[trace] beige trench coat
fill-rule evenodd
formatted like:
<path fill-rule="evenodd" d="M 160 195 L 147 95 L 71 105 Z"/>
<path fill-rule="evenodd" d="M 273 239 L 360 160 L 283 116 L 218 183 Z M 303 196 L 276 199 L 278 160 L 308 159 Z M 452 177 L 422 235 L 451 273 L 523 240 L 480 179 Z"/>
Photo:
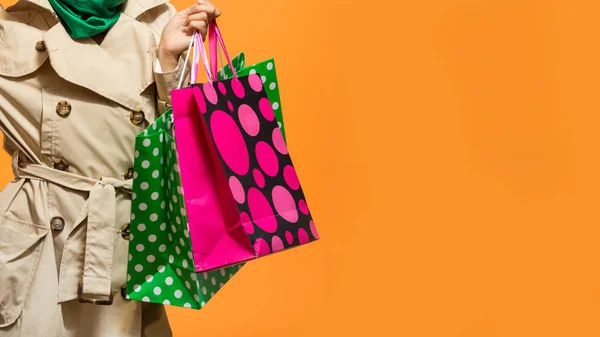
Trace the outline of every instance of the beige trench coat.
<path fill-rule="evenodd" d="M 124 230 L 129 222 L 131 199 L 130 187 L 134 154 L 134 137 L 168 107 L 169 91 L 175 87 L 183 68 L 183 61 L 172 73 L 156 73 L 155 68 L 157 43 L 164 26 L 177 11 L 165 0 L 129 0 L 124 4 L 121 17 L 99 46 L 92 39 L 72 40 L 58 21 L 47 0 L 23 0 L 5 10 L 0 7 L 0 127 L 4 134 L 4 149 L 12 155 L 15 178 L 0 192 L 0 337 L 109 336 L 171 336 L 163 306 L 125 300 L 120 294 L 127 278 L 128 242 Z M 95 300 L 112 305 L 80 303 Z"/>

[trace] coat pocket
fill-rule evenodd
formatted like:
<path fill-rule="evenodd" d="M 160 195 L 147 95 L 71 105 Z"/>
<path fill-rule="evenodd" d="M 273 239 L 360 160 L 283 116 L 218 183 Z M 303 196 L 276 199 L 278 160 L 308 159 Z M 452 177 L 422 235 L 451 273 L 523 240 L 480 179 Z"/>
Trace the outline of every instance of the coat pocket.
<path fill-rule="evenodd" d="M 23 181 L 17 182 L 13 181 L 2 191 L 0 221 L 0 327 L 5 327 L 14 323 L 20 315 L 22 311 L 30 292 L 32 281 L 38 266 L 43 240 L 49 231 L 49 227 L 16 219 L 6 211 L 6 202 L 11 203 L 14 195 L 19 191 Z"/>

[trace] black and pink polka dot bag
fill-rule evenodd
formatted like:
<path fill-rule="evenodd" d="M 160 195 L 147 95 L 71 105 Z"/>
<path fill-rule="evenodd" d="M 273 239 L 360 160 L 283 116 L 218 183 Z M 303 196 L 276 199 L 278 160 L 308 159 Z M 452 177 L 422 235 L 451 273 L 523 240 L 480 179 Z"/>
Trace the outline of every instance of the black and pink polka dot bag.
<path fill-rule="evenodd" d="M 228 61 L 230 60 L 216 22 L 210 24 L 209 43 L 211 54 L 210 65 L 200 37 L 196 35 L 193 42 L 194 58 L 192 69 L 192 83 L 196 83 L 195 72 L 202 58 L 209 82 L 172 91 L 175 140 L 196 271 L 201 272 L 236 264 L 314 241 L 319 238 L 299 180 L 259 73 L 241 77 L 234 74 L 234 79 L 216 80 L 217 60 L 217 42 L 221 46 Z"/>

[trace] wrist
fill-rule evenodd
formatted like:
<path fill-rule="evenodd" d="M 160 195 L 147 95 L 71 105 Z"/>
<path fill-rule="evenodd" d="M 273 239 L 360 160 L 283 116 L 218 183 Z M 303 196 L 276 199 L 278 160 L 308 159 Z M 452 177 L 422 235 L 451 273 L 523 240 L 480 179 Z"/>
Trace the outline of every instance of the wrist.
<path fill-rule="evenodd" d="M 163 72 L 169 72 L 173 71 L 177 68 L 179 61 L 179 56 L 174 55 L 165 50 L 159 45 L 157 52 L 157 57 Z"/>

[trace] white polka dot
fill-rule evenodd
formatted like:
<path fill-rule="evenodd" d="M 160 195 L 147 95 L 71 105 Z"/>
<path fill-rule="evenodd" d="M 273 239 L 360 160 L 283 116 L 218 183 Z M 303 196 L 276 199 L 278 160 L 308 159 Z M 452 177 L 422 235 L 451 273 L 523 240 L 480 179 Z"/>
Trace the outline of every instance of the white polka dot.
<path fill-rule="evenodd" d="M 135 266 L 135 270 L 138 272 L 141 272 L 143 269 L 142 265 L 139 264 Z"/>
<path fill-rule="evenodd" d="M 178 164 L 174 164 L 174 166 L 173 167 L 175 172 L 179 172 L 179 168 Z"/>
<path fill-rule="evenodd" d="M 267 78 L 265 77 L 267 76 L 261 76 L 261 79 L 263 83 L 266 83 Z"/>
<path fill-rule="evenodd" d="M 181 246 L 185 247 L 185 242 L 183 238 L 180 238 L 180 242 Z"/>
<path fill-rule="evenodd" d="M 174 176 L 172 172 L 170 175 L 171 182 L 172 181 L 174 181 Z"/>
<path fill-rule="evenodd" d="M 159 171 L 157 170 L 155 170 L 154 172 L 153 170 L 152 177 L 156 179 L 156 177 L 157 179 L 159 175 Z"/>
<path fill-rule="evenodd" d="M 160 228 L 161 231 L 165 231 L 166 229 L 166 223 L 162 223 L 159 228 Z"/>
<path fill-rule="evenodd" d="M 160 245 L 159 250 L 161 252 L 165 252 L 166 250 L 166 246 L 167 245 L 164 244 Z"/>
<path fill-rule="evenodd" d="M 215 293 L 213 292 L 212 291 L 210 296 L 211 298 L 214 297 Z"/>
<path fill-rule="evenodd" d="M 191 308 L 192 307 L 190 303 L 186 303 L 182 306 L 185 308 Z"/>
<path fill-rule="evenodd" d="M 221 289 L 224 285 L 224 283 L 220 283 L 220 287 Z"/>
<path fill-rule="evenodd" d="M 159 140 L 162 144 L 163 140 L 163 135 L 161 132 L 159 135 Z"/>
<path fill-rule="evenodd" d="M 273 82 L 269 85 L 270 90 L 275 90 L 276 86 L 276 84 L 277 83 Z"/>
<path fill-rule="evenodd" d="M 135 192 L 133 192 L 132 195 L 132 200 L 135 200 L 137 196 Z"/>
<path fill-rule="evenodd" d="M 138 178 L 138 173 L 136 172 L 133 173 L 133 178 L 136 179 Z"/>
<path fill-rule="evenodd" d="M 177 245 L 175 248 L 176 253 L 178 254 L 182 253 L 180 251 L 180 249 Z"/>
<path fill-rule="evenodd" d="M 189 267 L 187 266 L 189 265 L 187 260 L 183 260 L 182 262 L 182 266 L 185 268 Z"/>
<path fill-rule="evenodd" d="M 156 156 L 158 156 L 159 152 L 159 149 L 157 148 L 156 147 L 153 151 L 153 155 Z"/>
<path fill-rule="evenodd" d="M 170 212 L 171 211 L 173 211 L 173 206 L 171 202 L 169 205 Z"/>
<path fill-rule="evenodd" d="M 153 200 L 157 200 L 159 196 L 160 195 L 156 192 L 153 192 L 151 195 L 151 199 Z"/>
<path fill-rule="evenodd" d="M 233 274 L 229 274 L 229 279 L 231 279 L 234 275 Z"/>
<path fill-rule="evenodd" d="M 172 236 L 170 232 L 168 235 L 169 242 L 170 241 L 172 241 Z"/>
<path fill-rule="evenodd" d="M 146 230 L 146 228 L 145 224 L 141 223 L 143 224 L 139 224 L 137 228 L 138 230 L 142 232 Z"/>
<path fill-rule="evenodd" d="M 274 69 L 273 68 L 273 63 L 271 62 L 270 61 L 267 65 L 267 69 L 270 70 Z"/>
<path fill-rule="evenodd" d="M 165 283 L 170 286 L 171 285 L 173 284 L 173 279 L 172 277 L 168 277 L 165 279 Z"/>
<path fill-rule="evenodd" d="M 194 298 L 197 303 L 199 300 L 199 296 L 196 294 L 194 294 Z"/>
<path fill-rule="evenodd" d="M 176 268 L 176 273 L 180 276 L 182 276 L 182 271 L 178 268 Z"/>
<path fill-rule="evenodd" d="M 176 203 L 177 201 L 177 196 L 175 195 L 173 195 L 172 199 L 174 200 L 172 201 Z"/>
<path fill-rule="evenodd" d="M 204 301 L 201 303 L 201 307 L 204 307 L 206 304 Z"/>
<path fill-rule="evenodd" d="M 185 281 L 185 284 L 186 288 L 190 289 L 191 287 L 190 283 L 187 281 Z"/>
<path fill-rule="evenodd" d="M 145 147 L 147 147 L 151 144 L 151 140 L 148 138 L 147 138 L 143 140 L 143 146 Z"/>
<path fill-rule="evenodd" d="M 202 287 L 202 291 L 204 295 L 207 295 L 207 288 L 206 287 Z"/>
<path fill-rule="evenodd" d="M 145 203 L 141 203 L 139 204 L 139 208 L 142 212 L 143 211 L 147 210 L 147 204 Z"/>
<path fill-rule="evenodd" d="M 189 238 L 189 232 L 187 229 L 183 231 L 184 236 L 187 238 Z"/>
<path fill-rule="evenodd" d="M 133 255 L 129 254 L 129 261 L 131 261 L 133 257 L 131 256 Z"/>
<path fill-rule="evenodd" d="M 147 257 L 147 261 L 151 263 L 152 263 L 156 260 L 155 259 L 154 255 L 148 255 Z"/>
<path fill-rule="evenodd" d="M 165 182 L 164 179 L 161 179 L 161 187 L 164 187 Z"/>
<path fill-rule="evenodd" d="M 211 279 L 211 281 L 212 285 L 216 285 L 216 280 L 213 276 Z"/>
<path fill-rule="evenodd" d="M 135 153 L 135 158 L 139 157 L 139 151 L 136 150 Z"/>
<path fill-rule="evenodd" d="M 196 274 L 195 273 L 191 273 L 190 275 L 191 279 L 195 281 L 196 279 Z"/>
<path fill-rule="evenodd" d="M 251 75 L 256 74 L 257 73 L 255 69 L 251 69 L 249 73 Z"/>
<path fill-rule="evenodd" d="M 164 159 L 161 155 L 160 160 L 160 164 L 163 165 L 164 161 Z"/>
<path fill-rule="evenodd" d="M 139 244 L 136 246 L 136 250 L 140 252 L 142 252 L 144 249 L 145 248 L 143 244 Z"/>
<path fill-rule="evenodd" d="M 152 282 L 153 278 L 153 276 L 151 275 L 147 275 L 145 278 L 146 282 Z"/>
<path fill-rule="evenodd" d="M 150 216 L 150 220 L 153 221 L 157 221 L 158 217 L 158 215 L 156 214 L 151 214 Z"/>
<path fill-rule="evenodd" d="M 182 216 L 186 216 L 187 214 L 186 210 L 184 209 L 186 208 L 182 208 L 181 207 L 180 212 Z"/>
<path fill-rule="evenodd" d="M 131 276 L 129 273 L 127 276 L 127 282 L 131 281 Z"/>
<path fill-rule="evenodd" d="M 174 294 L 175 297 L 179 299 L 180 298 L 181 298 L 183 294 L 181 290 L 176 290 Z"/>
<path fill-rule="evenodd" d="M 181 222 L 180 218 L 176 216 L 176 219 L 175 219 L 177 223 L 178 224 L 179 224 L 180 226 Z"/>
<path fill-rule="evenodd" d="M 133 241 L 134 240 L 134 236 L 133 233 L 130 233 L 129 237 L 130 235 L 130 241 Z"/>
<path fill-rule="evenodd" d="M 224 268 L 223 267 L 220 271 L 221 275 L 224 276 L 225 276 L 226 272 Z"/>
<path fill-rule="evenodd" d="M 173 233 L 176 233 L 177 231 L 177 229 L 175 225 L 172 225 L 171 229 Z"/>
<path fill-rule="evenodd" d="M 163 301 L 163 304 L 166 305 L 170 305 L 170 301 L 167 299 Z"/>
<path fill-rule="evenodd" d="M 150 302 L 150 298 L 147 296 L 146 296 L 142 298 L 142 301 L 145 302 Z"/>
<path fill-rule="evenodd" d="M 161 273 L 165 272 L 166 269 L 164 265 L 160 265 L 158 268 L 158 271 Z"/>
<path fill-rule="evenodd" d="M 155 130 L 156 130 L 157 126 L 157 124 L 155 123 L 152 124 L 152 129 Z"/>
<path fill-rule="evenodd" d="M 157 239 L 156 235 L 153 234 L 148 237 L 149 242 L 155 242 Z"/>
<path fill-rule="evenodd" d="M 278 102 L 274 102 L 272 105 L 273 110 L 277 110 L 279 108 L 279 104 Z"/>
<path fill-rule="evenodd" d="M 181 186 L 177 186 L 177 191 L 179 194 L 183 194 L 183 190 Z"/>
<path fill-rule="evenodd" d="M 148 160 L 144 160 L 141 165 L 143 166 L 141 167 L 145 169 L 147 168 L 151 165 L 150 164 Z"/>
<path fill-rule="evenodd" d="M 141 291 L 141 286 L 139 284 L 135 284 L 137 285 L 134 285 L 134 291 L 137 292 Z"/>
<path fill-rule="evenodd" d="M 160 287 L 155 287 L 154 290 L 154 294 L 156 295 L 160 295 L 162 291 Z"/>
<path fill-rule="evenodd" d="M 283 124 L 279 121 L 277 122 L 280 129 L 281 127 L 282 129 Z"/>
<path fill-rule="evenodd" d="M 174 257 L 175 256 L 171 255 L 169 257 L 169 263 L 171 263 L 171 265 L 174 261 Z"/>
<path fill-rule="evenodd" d="M 205 272 L 203 274 L 204 279 L 207 280 L 208 278 L 208 274 L 209 273 Z"/>
<path fill-rule="evenodd" d="M 143 190 L 147 190 L 149 186 L 150 185 L 146 182 L 142 182 L 140 185 L 141 189 Z"/>
<path fill-rule="evenodd" d="M 161 209 L 165 209 L 166 204 L 165 201 L 162 201 L 161 204 Z"/>

